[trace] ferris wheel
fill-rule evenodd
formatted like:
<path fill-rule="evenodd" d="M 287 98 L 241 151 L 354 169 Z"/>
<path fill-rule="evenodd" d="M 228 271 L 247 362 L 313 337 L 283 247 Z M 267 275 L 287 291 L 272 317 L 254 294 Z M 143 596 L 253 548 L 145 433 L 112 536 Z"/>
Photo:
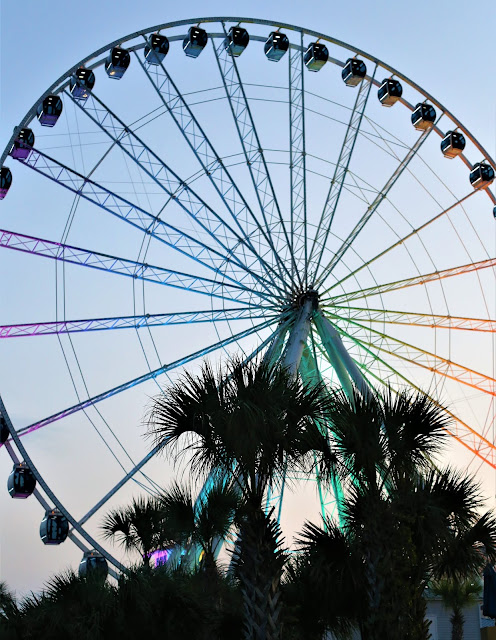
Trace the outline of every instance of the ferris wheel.
<path fill-rule="evenodd" d="M 44 544 L 60 544 L 69 536 L 84 553 L 81 571 L 108 561 L 113 575 L 124 567 L 98 539 L 97 517 L 132 485 L 153 493 L 165 481 L 156 460 L 159 448 L 150 449 L 139 428 L 145 405 L 186 365 L 240 351 L 249 359 L 262 352 L 310 380 L 322 379 L 347 391 L 388 383 L 394 389 L 421 389 L 449 408 L 454 447 L 470 466 L 482 463 L 496 469 L 494 434 L 494 336 L 495 281 L 494 220 L 496 198 L 490 189 L 496 165 L 480 143 L 437 99 L 392 67 L 364 51 L 323 34 L 286 24 L 246 18 L 216 17 L 163 24 L 128 35 L 95 51 L 55 81 L 21 120 L 0 157 L 0 245 L 8 281 L 0 324 L 3 370 L 0 389 L 1 439 L 14 464 L 8 485 L 12 498 L 36 497 L 43 511 L 40 533 Z M 283 478 L 268 498 L 283 514 Z M 316 478 L 323 513 L 334 504 Z"/>

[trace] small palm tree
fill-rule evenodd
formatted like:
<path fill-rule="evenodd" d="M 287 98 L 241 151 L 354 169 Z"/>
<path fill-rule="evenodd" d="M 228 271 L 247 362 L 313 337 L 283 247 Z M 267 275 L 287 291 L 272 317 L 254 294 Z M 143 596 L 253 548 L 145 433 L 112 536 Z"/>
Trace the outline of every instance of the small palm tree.
<path fill-rule="evenodd" d="M 101 527 L 105 538 L 114 540 L 124 548 L 126 552 L 137 552 L 140 556 L 144 565 L 149 565 L 151 556 L 154 551 L 171 545 L 175 542 L 167 538 L 164 528 L 164 516 L 161 502 L 155 497 L 139 497 L 133 499 L 129 506 L 116 508 L 106 515 Z"/>
<path fill-rule="evenodd" d="M 163 512 L 163 529 L 168 532 L 168 537 L 175 540 L 177 546 L 186 546 L 191 551 L 188 555 L 193 556 L 193 562 L 208 573 L 216 573 L 216 553 L 218 544 L 227 539 L 240 504 L 239 493 L 222 478 L 213 479 L 208 491 L 201 494 L 195 501 L 190 487 L 175 483 L 171 488 L 159 495 L 158 500 Z"/>
<path fill-rule="evenodd" d="M 279 615 L 280 611 L 279 594 L 282 560 L 278 525 L 263 512 L 267 490 L 285 473 L 297 469 L 307 469 L 314 464 L 313 451 L 325 452 L 327 462 L 331 459 L 327 440 L 319 428 L 329 399 L 324 387 L 305 385 L 283 368 L 256 361 L 245 363 L 235 359 L 229 363 L 225 374 L 220 370 L 216 373 L 209 364 L 204 364 L 198 377 L 187 373 L 180 380 L 156 399 L 150 416 L 149 431 L 156 441 L 175 453 L 176 457 L 183 453 L 189 454 L 191 470 L 201 478 L 218 471 L 225 477 L 230 477 L 234 469 L 233 482 L 243 501 L 243 513 L 239 520 L 240 537 L 237 558 L 238 573 L 242 588 L 245 610 L 245 638 L 265 640 L 280 638 Z"/>
<path fill-rule="evenodd" d="M 112 633 L 113 622 L 116 614 L 114 603 L 116 589 L 107 582 L 102 582 L 98 576 L 80 577 L 71 570 L 52 577 L 41 594 L 30 594 L 19 603 L 19 614 L 16 626 L 19 638 L 36 638 L 40 640 L 49 640 L 53 638 L 79 638 L 83 640 L 102 640 L 109 637 L 115 637 Z"/>
<path fill-rule="evenodd" d="M 479 576 L 473 576 L 463 580 L 446 578 L 436 581 L 431 584 L 431 590 L 434 595 L 441 596 L 444 606 L 452 611 L 451 619 L 452 631 L 451 636 L 452 640 L 463 640 L 465 618 L 464 613 L 464 609 L 468 606 L 477 602 L 482 590 Z"/>

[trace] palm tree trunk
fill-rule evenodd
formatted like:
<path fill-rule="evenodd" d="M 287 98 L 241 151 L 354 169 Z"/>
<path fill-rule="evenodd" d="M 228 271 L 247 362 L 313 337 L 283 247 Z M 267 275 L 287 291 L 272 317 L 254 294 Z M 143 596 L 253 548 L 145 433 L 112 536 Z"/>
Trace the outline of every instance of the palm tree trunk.
<path fill-rule="evenodd" d="M 454 609 L 452 615 L 450 619 L 452 626 L 452 635 L 451 633 L 452 640 L 463 640 L 464 630 L 464 625 L 465 619 L 461 609 Z"/>
<path fill-rule="evenodd" d="M 280 582 L 284 560 L 280 551 L 278 542 L 279 528 L 276 522 L 263 513 L 261 509 L 252 510 L 241 524 L 238 556 L 235 561 L 243 595 L 245 640 L 282 640 L 280 614 L 281 609 L 280 596 Z"/>

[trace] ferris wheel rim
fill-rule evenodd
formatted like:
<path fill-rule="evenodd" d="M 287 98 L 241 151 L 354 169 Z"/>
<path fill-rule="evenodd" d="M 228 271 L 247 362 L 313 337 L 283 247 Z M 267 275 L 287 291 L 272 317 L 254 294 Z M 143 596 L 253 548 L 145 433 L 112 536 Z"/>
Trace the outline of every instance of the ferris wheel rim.
<path fill-rule="evenodd" d="M 77 69 L 124 42 L 162 30 L 189 25 L 205 23 L 223 23 L 228 22 L 254 24 L 286 29 L 304 34 L 324 40 L 363 57 L 401 79 L 431 102 L 459 128 L 476 147 L 492 167 L 496 170 L 496 162 L 478 140 L 441 102 L 415 82 L 395 68 L 361 49 L 326 34 L 287 23 L 256 18 L 220 16 L 222 17 L 205 17 L 186 19 L 164 23 L 133 32 L 122 38 L 115 40 L 96 50 L 71 67 L 63 74 L 42 94 L 16 127 L 7 145 L 0 156 L 0 167 L 5 162 L 18 130 L 30 123 L 36 114 L 36 108 L 43 99 L 52 93 L 58 94 L 64 90 L 70 77 Z M 144 42 L 128 49 L 133 52 L 144 47 Z M 486 192 L 495 204 L 496 197 L 488 187 Z M 400 101 L 412 111 L 414 107 L 400 97 Z M 102 57 L 91 69 L 101 66 L 105 61 Z M 340 62 L 329 57 L 330 62 L 335 64 Z M 174 40 L 182 39 L 184 34 L 174 37 Z M 470 163 L 465 159 L 465 164 L 471 168 Z M 223 37 L 223 34 L 216 34 L 217 37 Z M 438 135 L 442 135 L 438 129 Z"/>

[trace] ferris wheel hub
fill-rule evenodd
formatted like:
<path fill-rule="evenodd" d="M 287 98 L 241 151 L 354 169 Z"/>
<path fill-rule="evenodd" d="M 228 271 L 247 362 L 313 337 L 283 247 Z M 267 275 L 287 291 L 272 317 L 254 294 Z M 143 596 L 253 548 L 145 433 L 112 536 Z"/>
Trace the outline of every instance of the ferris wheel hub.
<path fill-rule="evenodd" d="M 298 293 L 296 297 L 296 303 L 295 307 L 302 308 L 309 299 L 312 303 L 312 309 L 316 311 L 319 307 L 319 296 L 318 292 L 312 289 L 309 289 L 305 291 Z"/>

